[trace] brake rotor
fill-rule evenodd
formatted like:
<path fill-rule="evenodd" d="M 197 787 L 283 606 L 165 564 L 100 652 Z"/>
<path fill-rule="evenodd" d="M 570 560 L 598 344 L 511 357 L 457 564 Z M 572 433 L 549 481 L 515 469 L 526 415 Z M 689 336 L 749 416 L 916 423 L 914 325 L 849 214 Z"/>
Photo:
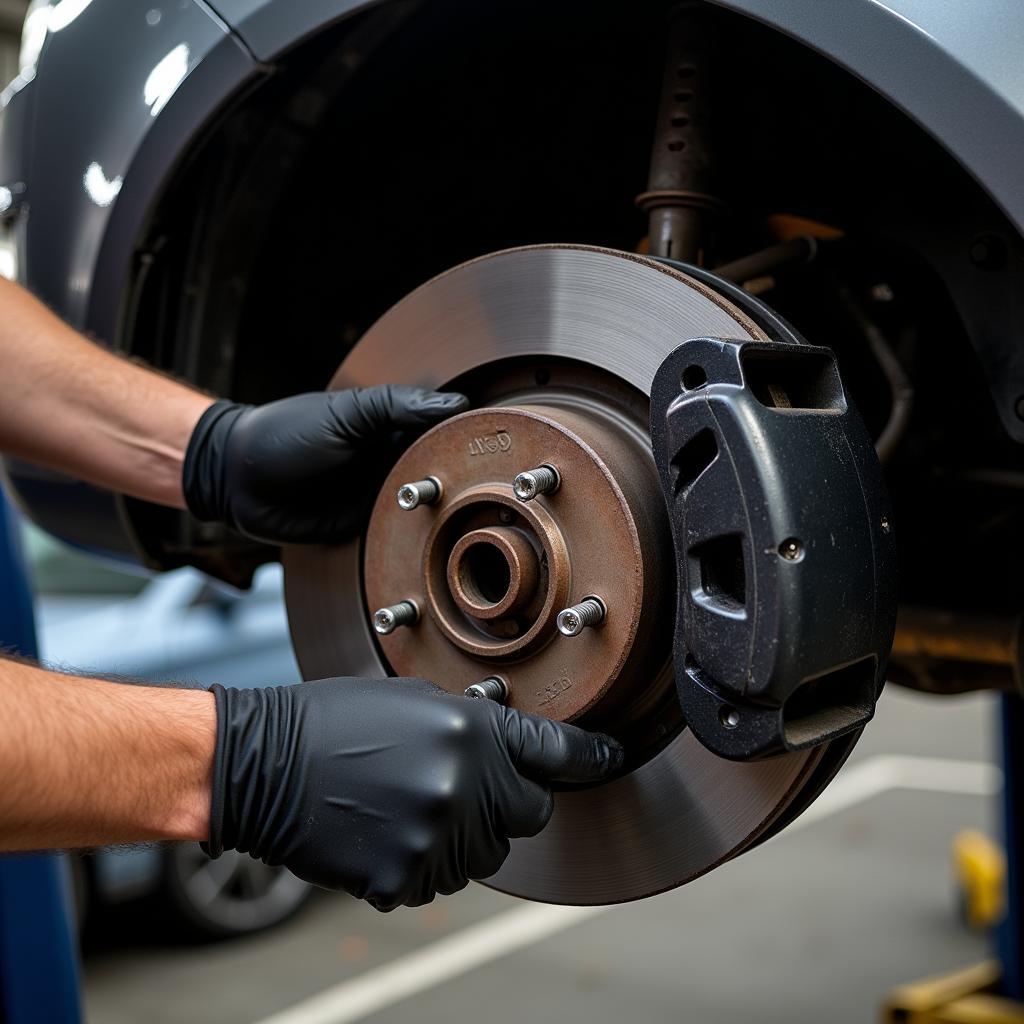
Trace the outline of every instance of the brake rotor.
<path fill-rule="evenodd" d="M 675 600 L 671 545 L 647 435 L 647 397 L 657 367 L 683 340 L 701 336 L 768 339 L 763 327 L 712 288 L 662 263 L 625 253 L 585 247 L 549 246 L 509 250 L 466 263 L 421 286 L 382 317 L 352 351 L 330 383 L 333 388 L 395 383 L 458 388 L 469 394 L 476 409 L 430 431 L 406 452 L 380 491 L 365 541 L 330 547 L 294 547 L 285 552 L 286 594 L 293 641 L 304 677 L 423 675 L 456 694 L 488 675 L 499 674 L 510 683 L 510 706 L 610 732 L 623 740 L 629 755 L 624 774 L 607 784 L 557 792 L 552 821 L 538 837 L 513 841 L 509 859 L 487 885 L 531 900 L 582 905 L 629 901 L 679 886 L 733 857 L 803 810 L 839 767 L 852 740 L 754 763 L 729 762 L 708 752 L 685 728 L 674 697 L 670 658 Z M 558 634 L 553 620 L 561 606 L 599 595 L 609 610 L 603 627 L 569 639 Z M 517 473 L 545 463 L 556 465 L 563 480 L 558 490 L 527 504 L 516 499 L 511 484 Z M 413 599 L 421 613 L 416 625 L 379 638 L 370 625 L 375 608 Z M 405 512 L 394 499 L 400 485 L 429 476 L 442 480 L 442 498 L 433 505 Z"/>

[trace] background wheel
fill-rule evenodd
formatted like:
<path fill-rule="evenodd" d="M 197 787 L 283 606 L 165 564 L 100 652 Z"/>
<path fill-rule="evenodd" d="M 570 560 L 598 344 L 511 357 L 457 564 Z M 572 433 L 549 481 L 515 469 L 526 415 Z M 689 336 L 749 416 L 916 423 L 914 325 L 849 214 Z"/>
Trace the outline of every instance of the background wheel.
<path fill-rule="evenodd" d="M 263 930 L 285 921 L 303 907 L 313 888 L 283 868 L 271 868 L 245 854 L 229 851 L 212 861 L 197 844 L 178 844 L 168 850 L 165 857 L 163 890 L 170 910 L 189 931 L 206 937 L 221 938 L 240 936 Z"/>

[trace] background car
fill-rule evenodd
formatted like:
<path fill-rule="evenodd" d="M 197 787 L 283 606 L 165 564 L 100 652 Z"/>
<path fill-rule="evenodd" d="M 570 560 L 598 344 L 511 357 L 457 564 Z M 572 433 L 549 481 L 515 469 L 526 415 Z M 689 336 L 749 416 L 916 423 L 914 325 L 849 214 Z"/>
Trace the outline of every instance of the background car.
<path fill-rule="evenodd" d="M 247 686 L 296 682 L 299 674 L 292 655 L 283 604 L 280 566 L 266 566 L 257 573 L 252 588 L 242 594 L 187 568 L 152 578 L 75 552 L 28 527 L 27 547 L 38 593 L 37 618 L 43 661 L 60 668 L 129 679 Z M 158 901 L 185 933 L 212 938 L 245 935 L 278 924 L 294 914 L 307 900 L 311 888 L 283 869 L 273 868 L 233 850 L 212 862 L 197 844 L 185 843 L 98 851 L 88 856 L 70 858 L 80 916 L 85 919 L 99 908 L 146 897 Z"/>

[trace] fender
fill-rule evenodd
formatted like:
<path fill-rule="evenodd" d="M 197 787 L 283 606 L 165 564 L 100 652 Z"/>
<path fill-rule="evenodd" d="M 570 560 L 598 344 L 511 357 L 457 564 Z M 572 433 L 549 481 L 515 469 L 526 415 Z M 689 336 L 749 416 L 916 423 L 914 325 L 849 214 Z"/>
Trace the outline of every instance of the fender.
<path fill-rule="evenodd" d="M 141 225 L 201 133 L 232 100 L 273 72 L 206 0 L 160 0 L 128 11 L 106 0 L 55 0 L 50 11 L 49 31 L 35 65 L 25 70 L 0 97 L 0 185 L 10 189 L 17 203 L 7 213 L 17 245 L 18 279 L 71 324 L 107 346 L 117 346 L 124 294 Z M 138 557 L 120 498 L 44 469 L 11 461 L 8 467 L 15 494 L 41 526 L 74 542 L 125 557 Z M 369 2 L 276 4 L 272 12 L 253 11 L 239 19 L 261 39 L 258 29 L 281 41 L 259 52 L 282 51 L 299 39 L 369 4 Z M 72 496 L 78 514 L 72 527 L 65 512 Z"/>
<path fill-rule="evenodd" d="M 1024 192 L 1020 189 L 1019 169 L 1024 161 L 1024 79 L 1020 74 L 1020 55 L 1024 50 L 1024 13 L 1018 0 L 975 0 L 971 4 L 936 3 L 931 0 L 710 0 L 720 6 L 751 17 L 803 43 L 856 75 L 912 118 L 950 152 L 990 195 L 1020 232 L 1024 233 Z"/>
<path fill-rule="evenodd" d="M 60 0 L 51 7 L 49 32 L 35 67 L 25 70 L 6 92 L 0 127 L 5 152 L 0 184 L 14 186 L 19 199 L 14 211 L 19 280 L 73 325 L 108 345 L 115 344 L 121 298 L 138 226 L 155 193 L 181 155 L 184 142 L 197 131 L 225 97 L 253 76 L 258 65 L 222 20 L 201 2 L 166 2 L 130 8 L 89 0 Z M 8 465 L 16 495 L 43 527 L 83 545 L 132 558 L 132 545 L 121 522 L 120 500 L 113 495 L 41 468 L 13 462 Z M 69 528 L 66 512 L 69 500 L 75 504 L 77 521 Z"/>
<path fill-rule="evenodd" d="M 197 132 L 231 96 L 299 42 L 354 13 L 385 2 L 379 0 L 191 0 L 187 5 L 165 2 L 126 18 L 100 1 L 60 0 L 53 10 L 72 7 L 81 12 L 49 34 L 30 93 L 34 107 L 19 128 L 37 130 L 35 146 L 22 139 L 23 158 L 32 164 L 18 168 L 20 179 L 30 183 L 24 206 L 35 207 L 24 234 L 22 280 L 76 326 L 113 343 L 124 274 L 140 221 Z M 711 0 L 725 8 L 750 16 L 812 47 L 868 83 L 931 133 L 977 180 L 1024 235 L 1024 199 L 1015 170 L 1024 163 L 1024 82 L 1017 72 L 1024 41 L 1024 21 L 1017 0 L 979 0 L 968 9 L 920 0 Z M 17 112 L 11 109 L 0 120 L 6 147 L 19 144 L 3 126 Z M 107 64 L 118 67 L 116 76 L 96 72 Z M 34 237 L 51 239 L 49 245 L 32 246 Z"/>
<path fill-rule="evenodd" d="M 227 95 L 255 73 L 255 61 L 212 10 L 193 0 L 187 4 L 161 3 L 155 7 L 113 11 L 107 3 L 62 0 L 51 8 L 51 25 L 31 87 L 33 137 L 19 140 L 27 154 L 24 237 L 19 278 L 68 321 L 108 344 L 115 343 L 117 309 L 132 241 L 125 235 L 130 222 L 136 230 L 154 192 L 181 155 L 185 141 L 200 128 Z M 63 18 L 60 13 L 74 3 L 74 8 Z"/>
<path fill-rule="evenodd" d="M 1017 168 L 1024 165 L 1024 81 L 1019 74 L 1019 54 L 1024 51 L 1024 17 L 1018 0 L 979 0 L 969 5 L 935 3 L 930 0 L 710 0 L 724 8 L 759 21 L 817 51 L 868 84 L 922 127 L 965 168 L 1024 236 L 1024 192 L 1019 188 Z M 175 154 L 187 153 L 197 126 L 242 83 L 246 73 L 254 77 L 304 41 L 356 13 L 405 0 L 209 0 L 194 0 L 196 11 L 204 11 L 211 25 L 225 33 L 224 39 L 179 89 L 188 102 L 172 102 L 151 128 L 119 202 L 94 273 L 101 285 L 95 288 L 87 326 L 102 337 L 113 338 L 128 262 L 142 216 L 168 177 Z M 1024 391 L 1024 362 L 1017 337 L 1007 337 L 1000 324 L 1020 322 L 1019 282 L 995 277 L 975 284 L 997 293 L 984 311 L 971 303 L 961 311 L 971 326 L 971 339 L 986 374 L 996 408 L 1008 435 L 1024 444 L 1024 421 L 1018 404 Z M 64 281 L 86 281 L 91 268 L 83 258 Z M 238 44 L 231 52 L 242 66 L 229 67 L 224 56 L 232 39 Z M 967 286 L 956 272 L 946 282 L 954 293 Z"/>
<path fill-rule="evenodd" d="M 1024 12 L 1018 0 L 976 0 L 972 4 L 936 3 L 931 0 L 710 0 L 719 6 L 751 17 L 799 41 L 851 72 L 904 112 L 950 153 L 998 206 L 1018 232 L 1024 235 L 1024 194 L 1019 185 L 1019 169 L 1024 163 L 1024 82 L 1019 73 L 1020 55 L 1024 50 Z M 1016 268 L 994 278 L 976 274 L 968 281 L 961 266 L 938 266 L 970 329 L 971 341 L 988 381 L 995 407 L 1007 435 L 1024 444 L 1024 346 L 1017 332 L 1006 334 L 1004 324 L 1021 322 L 1020 276 Z M 971 290 L 987 296 L 983 305 L 970 299 Z"/>
<path fill-rule="evenodd" d="M 264 62 L 273 61 L 294 46 L 355 12 L 378 6 L 387 0 L 212 0 L 211 5 L 236 32 L 257 59 Z"/>
<path fill-rule="evenodd" d="M 273 65 L 301 42 L 352 15 L 393 0 L 156 0 L 132 12 L 109 0 L 55 0 L 51 27 L 37 65 L 18 90 L 4 90 L 0 113 L 0 186 L 14 187 L 20 279 L 72 324 L 109 345 L 117 345 L 122 304 L 140 227 L 202 132 L 232 100 L 273 72 Z M 722 7 L 754 19 L 809 46 L 869 84 L 936 138 L 974 177 L 1024 234 L 1024 196 L 1014 179 L 1024 160 L 1024 83 L 1017 74 L 1024 29 L 1018 0 L 978 0 L 970 5 L 936 4 L 926 0 L 711 0 Z M 97 529 L 77 525 L 78 538 L 127 551 L 114 497 L 95 492 L 96 501 L 76 504 Z M 1005 353 L 983 358 L 1007 433 L 1024 441 L 1024 424 L 1013 411 L 1017 393 L 1004 368 L 1012 362 Z M 37 492 L 29 504 L 63 507 L 62 485 L 36 470 L 31 487 L 54 490 L 48 503 Z M 60 529 L 56 512 L 44 525 Z M 24 472 L 15 471 L 24 498 Z"/>
<path fill-rule="evenodd" d="M 1020 190 L 1017 170 L 1024 162 L 1024 82 L 1019 73 L 1020 54 L 1024 51 L 1024 20 L 1018 0 L 976 0 L 972 4 L 936 3 L 931 0 L 709 0 L 725 8 L 744 14 L 800 41 L 852 72 L 900 108 L 948 149 L 990 194 L 1018 229 L 1024 234 L 1024 193 Z M 259 61 L 272 61 L 298 42 L 357 10 L 382 0 L 212 0 L 212 6 L 236 31 Z"/>

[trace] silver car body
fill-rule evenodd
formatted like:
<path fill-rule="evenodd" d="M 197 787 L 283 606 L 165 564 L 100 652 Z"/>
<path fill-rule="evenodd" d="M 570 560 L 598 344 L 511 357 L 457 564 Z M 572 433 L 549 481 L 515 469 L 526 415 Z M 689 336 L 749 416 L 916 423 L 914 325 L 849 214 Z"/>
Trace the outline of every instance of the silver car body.
<path fill-rule="evenodd" d="M 3 93 L 0 115 L 0 216 L 13 234 L 18 278 L 74 325 L 115 347 L 139 228 L 215 115 L 274 71 L 275 62 L 301 42 L 357 12 L 386 5 L 380 0 L 163 0 L 141 4 L 104 0 L 57 0 L 45 7 L 46 31 L 38 51 Z M 1019 71 L 1024 45 L 1024 9 L 1017 0 L 979 0 L 967 5 L 924 0 L 715 0 L 817 50 L 874 88 L 924 128 L 971 173 L 1019 230 L 1024 231 L 1024 194 L 1016 180 L 1024 160 L 1024 78 Z M 125 521 L 117 498 L 77 485 L 75 529 L 60 531 L 81 543 L 112 548 L 107 529 L 89 524 Z M 68 483 L 49 473 L 22 470 L 18 488 L 44 526 L 46 503 L 66 504 Z M 1002 408 L 1005 431 L 1024 441 L 1024 423 Z M 128 526 L 119 534 L 122 553 L 131 554 Z"/>

